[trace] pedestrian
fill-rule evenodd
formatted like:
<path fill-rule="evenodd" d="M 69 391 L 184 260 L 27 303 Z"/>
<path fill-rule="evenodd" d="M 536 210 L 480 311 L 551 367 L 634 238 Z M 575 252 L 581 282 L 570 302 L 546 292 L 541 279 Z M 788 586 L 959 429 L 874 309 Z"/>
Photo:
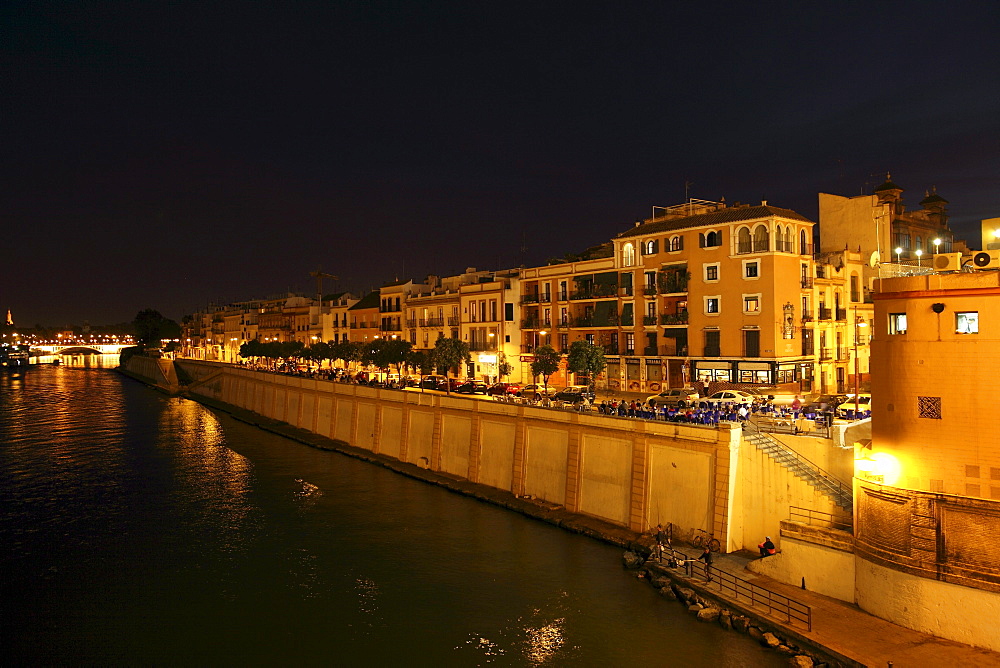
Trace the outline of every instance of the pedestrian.
<path fill-rule="evenodd" d="M 706 567 L 706 582 L 710 582 L 712 580 L 711 571 L 713 560 L 713 556 L 709 546 L 706 545 L 703 550 L 702 554 L 697 559 L 704 562 Z"/>
<path fill-rule="evenodd" d="M 760 552 L 760 557 L 763 558 L 767 556 L 775 555 L 776 549 L 774 544 L 772 541 L 770 536 L 766 536 L 765 541 L 758 545 Z"/>

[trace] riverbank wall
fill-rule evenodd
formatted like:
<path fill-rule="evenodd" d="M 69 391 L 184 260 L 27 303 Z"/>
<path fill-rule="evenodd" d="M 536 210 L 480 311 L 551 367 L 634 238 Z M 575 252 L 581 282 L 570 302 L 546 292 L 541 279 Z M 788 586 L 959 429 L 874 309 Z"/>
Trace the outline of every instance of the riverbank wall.
<path fill-rule="evenodd" d="M 733 533 L 733 495 L 741 431 L 738 425 L 725 423 L 718 428 L 672 423 L 650 422 L 427 393 L 380 389 L 249 370 L 202 361 L 176 360 L 176 366 L 190 396 L 222 402 L 336 441 L 413 465 L 538 500 L 573 513 L 594 517 L 639 533 L 669 521 L 682 535 L 700 529 L 715 535 L 729 550 L 738 549 L 741 538 Z"/>

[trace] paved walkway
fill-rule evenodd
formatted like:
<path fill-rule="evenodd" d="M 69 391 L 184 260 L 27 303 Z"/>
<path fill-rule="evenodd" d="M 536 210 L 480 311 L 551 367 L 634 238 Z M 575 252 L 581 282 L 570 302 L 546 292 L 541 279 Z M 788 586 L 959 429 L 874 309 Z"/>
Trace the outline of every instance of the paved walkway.
<path fill-rule="evenodd" d="M 896 668 L 947 666 L 951 668 L 1000 666 L 1000 654 L 915 631 L 865 613 L 856 606 L 806 590 L 779 582 L 768 577 L 746 570 L 746 565 L 751 559 L 740 552 L 716 558 L 713 566 L 745 580 L 808 605 L 812 610 L 812 632 L 799 625 L 789 625 L 763 617 L 791 638 L 798 636 L 819 644 L 844 658 L 861 665 L 876 667 L 891 665 Z M 721 593 L 716 582 L 706 583 L 701 577 L 689 581 L 696 589 L 731 602 L 731 597 Z M 697 554 L 693 549 L 680 549 L 694 558 Z M 741 598 L 741 607 L 754 611 Z"/>

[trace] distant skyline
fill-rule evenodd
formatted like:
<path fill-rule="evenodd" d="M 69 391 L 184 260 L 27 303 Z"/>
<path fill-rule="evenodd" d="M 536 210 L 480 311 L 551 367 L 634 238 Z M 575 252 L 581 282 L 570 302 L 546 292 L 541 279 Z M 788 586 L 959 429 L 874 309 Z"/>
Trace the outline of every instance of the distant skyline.
<path fill-rule="evenodd" d="M 656 207 L 682 203 L 684 198 L 771 203 L 817 220 L 817 193 L 868 194 L 891 172 L 911 210 L 933 186 L 946 200 L 955 236 L 978 248 L 980 220 L 1000 215 L 1000 119 L 995 102 L 1000 76 L 993 47 L 1000 17 L 996 2 L 943 3 L 627 3 L 611 5 L 346 2 L 312 4 L 10 2 L 0 9 L 0 60 L 4 77 L 2 208 L 6 243 L 0 275 L 0 309 L 21 326 L 120 323 L 151 307 L 176 320 L 208 304 L 315 290 L 310 272 L 320 268 L 343 279 L 325 282 L 326 291 L 370 289 L 393 279 L 538 264 L 610 239 Z"/>

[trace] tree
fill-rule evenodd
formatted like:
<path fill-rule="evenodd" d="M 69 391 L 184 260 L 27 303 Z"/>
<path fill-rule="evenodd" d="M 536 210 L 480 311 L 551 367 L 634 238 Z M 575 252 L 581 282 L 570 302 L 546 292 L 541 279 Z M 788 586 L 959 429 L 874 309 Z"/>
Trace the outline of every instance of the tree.
<path fill-rule="evenodd" d="M 589 390 L 594 391 L 595 377 L 606 368 L 606 361 L 603 348 L 597 345 L 584 340 L 577 340 L 571 344 L 567 358 L 567 365 L 570 371 L 587 376 Z"/>
<path fill-rule="evenodd" d="M 498 355 L 498 367 L 497 365 L 498 380 L 508 376 L 512 373 L 514 369 L 513 365 L 509 362 L 505 353 L 501 351 Z"/>
<path fill-rule="evenodd" d="M 407 363 L 409 367 L 416 369 L 422 380 L 422 378 L 434 369 L 434 365 L 432 355 L 419 350 L 411 350 L 407 356 Z"/>
<path fill-rule="evenodd" d="M 472 362 L 468 345 L 459 339 L 445 337 L 440 334 L 431 353 L 433 361 L 439 372 L 446 376 L 451 368 L 457 369 L 460 364 Z M 450 395 L 450 383 L 447 391 Z"/>
<path fill-rule="evenodd" d="M 549 377 L 557 371 L 561 357 L 559 353 L 550 345 L 546 344 L 537 348 L 534 352 L 535 359 L 531 364 L 531 371 L 534 376 L 543 376 L 543 385 L 547 387 Z"/>
<path fill-rule="evenodd" d="M 147 349 L 159 348 L 162 340 L 167 339 L 180 338 L 180 326 L 174 321 L 166 318 L 155 309 L 144 309 L 138 313 L 133 321 L 136 338 L 140 348 Z"/>

